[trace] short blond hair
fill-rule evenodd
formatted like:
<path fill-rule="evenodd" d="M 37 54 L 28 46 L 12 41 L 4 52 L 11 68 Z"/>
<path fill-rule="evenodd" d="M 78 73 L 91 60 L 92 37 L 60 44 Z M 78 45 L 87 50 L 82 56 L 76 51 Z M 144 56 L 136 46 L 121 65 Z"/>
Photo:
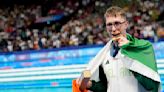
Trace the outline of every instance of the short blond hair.
<path fill-rule="evenodd" d="M 109 8 L 108 8 L 105 13 L 104 16 L 105 18 L 109 16 L 113 16 L 111 17 L 115 16 L 113 17 L 120 16 L 126 19 L 126 15 L 125 10 L 117 6 L 113 6 Z"/>

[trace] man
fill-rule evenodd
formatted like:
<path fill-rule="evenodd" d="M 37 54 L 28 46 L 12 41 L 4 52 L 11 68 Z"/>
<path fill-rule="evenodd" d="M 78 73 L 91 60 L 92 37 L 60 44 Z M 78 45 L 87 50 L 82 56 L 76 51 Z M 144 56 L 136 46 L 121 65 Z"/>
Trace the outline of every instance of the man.
<path fill-rule="evenodd" d="M 87 65 L 87 70 L 91 71 L 92 76 L 89 82 L 88 81 L 87 89 L 94 92 L 160 92 L 160 78 L 158 73 L 157 72 L 157 68 L 153 49 L 152 45 L 149 41 L 141 40 L 137 39 L 126 33 L 126 30 L 128 26 L 128 22 L 126 18 L 125 11 L 118 7 L 115 6 L 108 8 L 105 14 L 106 24 L 107 31 L 112 39 L 112 40 L 108 42 L 98 54 L 90 61 L 88 67 Z M 77 91 L 72 91 L 75 92 L 79 92 Z"/>

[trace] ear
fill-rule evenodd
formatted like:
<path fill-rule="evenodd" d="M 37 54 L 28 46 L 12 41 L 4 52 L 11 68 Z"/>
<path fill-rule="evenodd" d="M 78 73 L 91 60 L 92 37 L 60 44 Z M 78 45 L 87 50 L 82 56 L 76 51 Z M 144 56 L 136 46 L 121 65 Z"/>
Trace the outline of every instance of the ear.
<path fill-rule="evenodd" d="M 127 29 L 129 25 L 129 22 L 127 20 L 125 23 L 125 29 Z"/>

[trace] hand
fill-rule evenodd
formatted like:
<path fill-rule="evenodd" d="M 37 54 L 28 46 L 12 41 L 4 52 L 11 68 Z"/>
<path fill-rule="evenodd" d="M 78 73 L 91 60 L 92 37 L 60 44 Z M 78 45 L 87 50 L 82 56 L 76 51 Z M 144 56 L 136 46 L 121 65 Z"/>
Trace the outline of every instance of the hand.
<path fill-rule="evenodd" d="M 92 85 L 92 81 L 90 79 L 87 84 L 87 88 L 90 88 Z"/>
<path fill-rule="evenodd" d="M 90 79 L 87 84 L 87 88 L 90 88 L 92 85 L 92 81 Z M 76 79 L 76 84 L 79 84 L 79 78 Z"/>
<path fill-rule="evenodd" d="M 129 41 L 125 36 L 120 36 L 118 39 L 118 46 L 120 47 L 130 42 Z"/>
<path fill-rule="evenodd" d="M 129 41 L 127 38 L 125 38 L 127 37 L 122 35 L 116 38 L 113 38 L 113 40 L 117 42 L 119 47 L 120 47 L 130 42 Z"/>

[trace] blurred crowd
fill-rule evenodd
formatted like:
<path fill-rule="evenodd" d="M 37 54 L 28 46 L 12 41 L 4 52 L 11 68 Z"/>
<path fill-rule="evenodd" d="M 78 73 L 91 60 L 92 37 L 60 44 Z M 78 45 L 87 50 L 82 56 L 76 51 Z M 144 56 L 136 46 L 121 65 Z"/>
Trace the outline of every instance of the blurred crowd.
<path fill-rule="evenodd" d="M 16 6 L 13 8 L 1 8 L 0 11 L 0 52 L 7 52 L 27 50 L 36 50 L 53 48 L 57 48 L 69 46 L 89 45 L 98 44 L 104 44 L 109 41 L 110 37 L 108 35 L 106 31 L 104 20 L 104 15 L 103 15 L 105 11 L 110 5 L 108 0 L 96 0 L 98 1 L 92 0 L 83 0 L 83 5 L 88 6 L 77 10 L 79 11 L 65 24 L 61 28 L 60 30 L 56 30 L 56 24 L 49 26 L 44 26 L 43 29 L 32 29 L 27 27 L 36 21 L 36 19 L 42 17 L 42 7 L 39 5 L 33 5 L 26 7 L 22 5 Z M 150 1 L 141 1 L 137 4 L 132 3 L 128 6 L 123 7 L 127 12 L 127 18 L 129 21 L 130 25 L 127 32 L 136 37 L 140 39 L 144 39 L 148 40 L 152 42 L 164 41 L 164 32 L 163 21 L 160 16 L 164 10 L 164 4 L 163 0 L 156 2 Z M 70 0 L 71 2 L 66 3 L 60 2 L 55 6 L 51 7 L 46 15 L 48 16 L 56 14 L 63 13 L 66 15 L 73 13 L 77 8 L 79 6 L 79 2 L 76 0 Z M 88 4 L 91 2 L 92 1 L 92 4 Z"/>

